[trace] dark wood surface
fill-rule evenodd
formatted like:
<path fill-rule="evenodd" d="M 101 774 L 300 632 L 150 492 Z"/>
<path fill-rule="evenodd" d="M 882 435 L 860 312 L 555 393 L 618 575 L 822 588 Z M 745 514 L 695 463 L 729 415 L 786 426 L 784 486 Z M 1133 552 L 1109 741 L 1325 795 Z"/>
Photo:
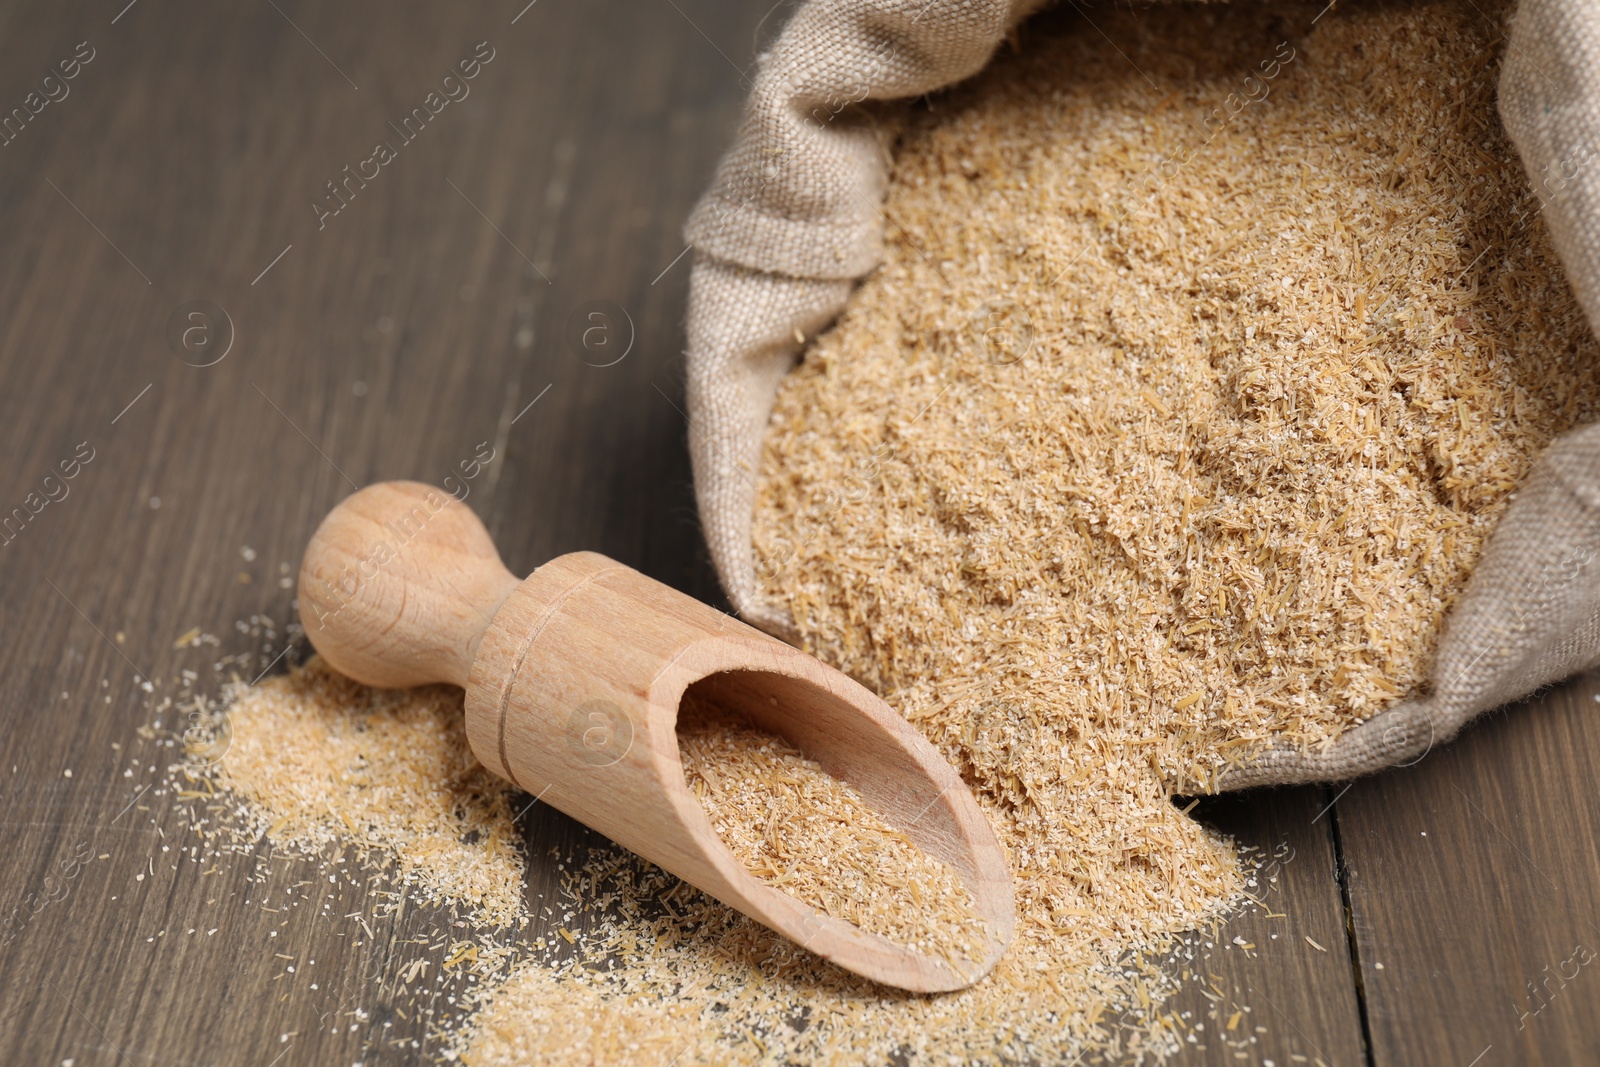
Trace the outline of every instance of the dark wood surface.
<path fill-rule="evenodd" d="M 296 0 L 228 4 L 115 0 L 107 4 L 28 4 L 0 8 L 0 108 L 7 112 L 85 40 L 95 56 L 0 155 L 0 510 L 15 507 L 84 442 L 95 458 L 0 551 L 0 649 L 1 913 L 14 917 L 0 960 L 0 1056 L 26 1064 L 429 1063 L 426 1009 L 448 1014 L 450 990 L 400 992 L 409 963 L 447 932 L 445 916 L 411 904 L 383 918 L 361 876 L 327 882 L 313 865 L 260 850 L 208 868 L 190 859 L 192 806 L 150 787 L 174 753 L 149 726 L 153 701 L 228 653 L 265 668 L 283 648 L 291 591 L 278 583 L 322 515 L 355 485 L 398 476 L 437 482 L 486 440 L 499 454 L 470 496 L 515 571 L 572 548 L 597 548 L 693 595 L 722 603 L 697 530 L 684 437 L 681 358 L 688 263 L 678 229 L 731 133 L 768 4 L 681 0 L 316 6 Z M 1534 1000 L 1528 989 L 1600 947 L 1593 683 L 1586 680 L 1498 716 L 1411 768 L 1338 790 L 1278 790 L 1203 802 L 1196 814 L 1276 857 L 1257 908 L 1219 929 L 1200 959 L 1214 1002 L 1193 982 L 1173 1005 L 1207 1026 L 1184 1063 L 1564 1064 L 1600 1060 L 1600 969 L 1585 963 Z M 484 40 L 495 50 L 464 101 L 449 106 L 320 229 L 311 203 Z M 623 309 L 635 341 L 626 358 L 607 368 L 583 362 L 562 337 L 571 315 L 596 299 Z M 233 345 L 214 366 L 168 340 L 174 310 L 199 299 L 226 309 Z M 524 816 L 534 896 L 553 884 L 541 856 L 594 838 L 542 805 Z M 195 625 L 220 637 L 219 646 L 173 647 Z M 368 938 L 318 916 L 369 915 Z M 317 978 L 285 983 L 283 955 Z"/>
<path fill-rule="evenodd" d="M 1534 702 L 1498 711 L 1413 766 L 1356 783 L 1336 808 L 1349 872 L 1349 895 L 1376 1064 L 1572 1064 L 1600 1062 L 1600 816 L 1593 784 L 1600 773 L 1600 688 L 1591 674 Z"/>
<path fill-rule="evenodd" d="M 1220 926 L 1189 937 L 1197 957 L 1176 967 L 1191 973 L 1171 1005 L 1190 1025 L 1203 1025 L 1183 1063 L 1208 1064 L 1359 1064 L 1365 1062 L 1358 999 L 1347 942 L 1328 792 L 1320 787 L 1266 790 L 1202 799 L 1190 814 L 1249 847 L 1248 860 L 1257 867 L 1256 884 L 1248 890 L 1256 900 Z"/>

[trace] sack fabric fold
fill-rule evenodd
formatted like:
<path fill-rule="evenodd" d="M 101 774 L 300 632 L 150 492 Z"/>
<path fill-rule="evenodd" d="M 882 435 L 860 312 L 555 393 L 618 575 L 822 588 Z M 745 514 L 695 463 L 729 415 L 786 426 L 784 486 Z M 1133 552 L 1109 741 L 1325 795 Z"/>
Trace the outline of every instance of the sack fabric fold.
<path fill-rule="evenodd" d="M 688 406 L 697 503 L 707 543 L 729 599 L 743 619 L 792 641 L 798 636 L 787 610 L 763 597 L 750 537 L 763 438 L 779 384 L 809 338 L 832 323 L 855 284 L 881 260 L 885 195 L 899 102 L 942 88 L 979 72 L 1017 22 L 1042 5 L 1041 0 L 807 0 L 759 59 L 740 130 L 685 229 L 695 249 L 688 318 Z M 1425 695 L 1406 700 L 1313 751 L 1276 746 L 1220 778 L 1220 789 L 1342 779 L 1417 760 L 1452 737 L 1473 717 L 1600 662 L 1600 424 L 1570 432 L 1547 448 L 1502 516 L 1463 595 L 1445 621 Z M 1530 177 L 1529 222 L 1539 212 L 1592 329 L 1600 319 L 1600 0 L 1522 0 L 1513 21 L 1500 78 L 1499 113 Z"/>

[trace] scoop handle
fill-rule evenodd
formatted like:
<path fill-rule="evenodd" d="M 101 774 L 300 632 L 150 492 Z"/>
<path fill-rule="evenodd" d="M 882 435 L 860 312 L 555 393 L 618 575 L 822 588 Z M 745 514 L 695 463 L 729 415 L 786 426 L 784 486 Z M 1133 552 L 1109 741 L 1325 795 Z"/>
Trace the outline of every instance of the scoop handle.
<path fill-rule="evenodd" d="M 374 484 L 349 496 L 328 514 L 309 542 L 298 577 L 299 612 L 309 641 L 333 668 L 363 684 L 396 688 L 443 682 L 465 687 L 484 632 L 519 582 L 504 565 L 486 528 L 470 508 L 439 488 L 417 482 L 393 481 Z"/>

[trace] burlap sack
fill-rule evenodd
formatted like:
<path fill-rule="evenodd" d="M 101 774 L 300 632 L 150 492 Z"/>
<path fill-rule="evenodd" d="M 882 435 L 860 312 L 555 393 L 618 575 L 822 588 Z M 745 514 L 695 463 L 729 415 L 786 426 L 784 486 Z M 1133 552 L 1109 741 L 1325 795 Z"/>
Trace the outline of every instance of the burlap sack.
<path fill-rule="evenodd" d="M 791 640 L 797 636 L 786 610 L 763 599 L 754 566 L 751 531 L 762 439 L 778 386 L 805 342 L 839 313 L 855 282 L 878 264 L 891 123 L 871 102 L 910 98 L 959 81 L 981 69 L 1010 28 L 1042 0 L 807 0 L 761 58 L 739 134 L 685 229 L 696 250 L 688 323 L 688 400 L 697 498 L 705 534 L 728 596 L 744 619 Z M 1502 518 L 1440 638 L 1428 695 L 1396 705 L 1315 753 L 1276 747 L 1222 780 L 1222 788 L 1346 778 L 1416 760 L 1457 733 L 1469 718 L 1600 662 L 1600 476 L 1599 424 L 1568 434 L 1548 448 Z M 1526 167 L 1556 248 L 1592 327 L 1600 314 L 1600 0 L 1522 0 L 1505 54 L 1500 90 L 1500 113 Z"/>

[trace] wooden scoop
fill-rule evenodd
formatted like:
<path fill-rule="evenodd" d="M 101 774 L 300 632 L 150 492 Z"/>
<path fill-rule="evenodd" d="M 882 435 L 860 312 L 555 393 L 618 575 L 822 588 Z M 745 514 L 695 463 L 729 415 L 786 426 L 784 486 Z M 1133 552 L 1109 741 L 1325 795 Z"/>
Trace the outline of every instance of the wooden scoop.
<path fill-rule="evenodd" d="M 876 981 L 922 993 L 961 989 L 989 972 L 1014 934 L 1013 895 L 1002 849 L 966 785 L 928 742 L 876 696 L 850 678 L 770 636 L 597 553 L 560 555 L 520 582 L 505 568 L 485 528 L 470 509 L 439 489 L 410 481 L 370 485 L 341 502 L 324 520 L 309 543 L 299 577 L 299 611 L 308 638 L 331 666 L 365 685 L 396 688 L 443 681 L 466 688 L 466 728 L 474 754 L 490 770 L 674 874 L 839 965 Z M 950 961 L 916 951 L 821 912 L 753 878 L 718 837 L 683 774 L 675 727 L 680 700 L 689 689 L 785 738 L 844 782 L 925 851 L 951 865 L 973 896 L 991 939 L 982 958 Z"/>

